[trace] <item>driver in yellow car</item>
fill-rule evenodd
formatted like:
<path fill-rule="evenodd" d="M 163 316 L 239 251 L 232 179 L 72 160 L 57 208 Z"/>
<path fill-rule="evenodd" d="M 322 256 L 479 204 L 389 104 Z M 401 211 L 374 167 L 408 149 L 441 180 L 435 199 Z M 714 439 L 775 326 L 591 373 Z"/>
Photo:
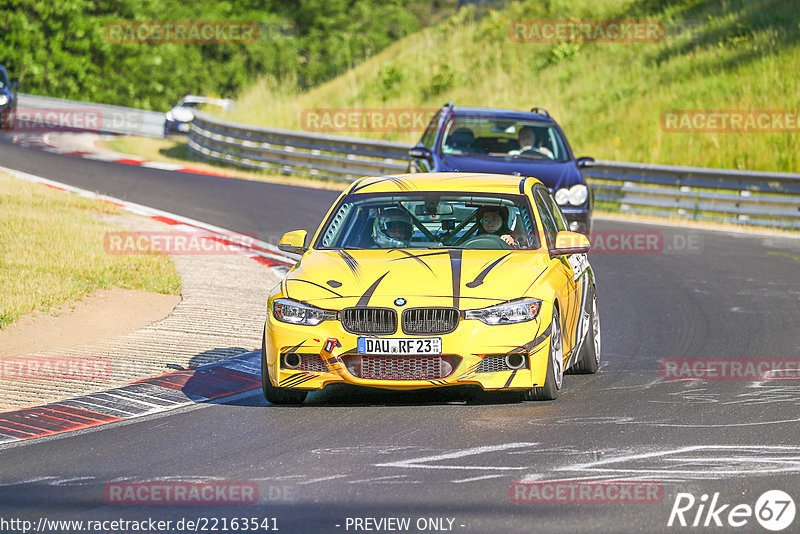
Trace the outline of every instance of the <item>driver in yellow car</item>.
<path fill-rule="evenodd" d="M 516 240 L 512 237 L 511 232 L 507 225 L 508 215 L 508 209 L 500 205 L 500 207 L 480 207 L 475 215 L 479 225 L 478 235 L 490 234 L 499 236 L 502 240 L 510 246 L 516 246 Z"/>
<path fill-rule="evenodd" d="M 408 246 L 410 240 L 413 232 L 413 223 L 410 215 L 405 210 L 395 207 L 380 208 L 374 223 L 372 235 L 376 245 L 380 248 L 400 248 Z"/>

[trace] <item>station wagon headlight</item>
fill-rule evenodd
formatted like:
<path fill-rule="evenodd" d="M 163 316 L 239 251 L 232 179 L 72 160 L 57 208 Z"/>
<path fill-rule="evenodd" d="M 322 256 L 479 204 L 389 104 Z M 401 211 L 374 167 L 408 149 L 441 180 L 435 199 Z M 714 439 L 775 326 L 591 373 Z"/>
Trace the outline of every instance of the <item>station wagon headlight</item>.
<path fill-rule="evenodd" d="M 538 314 L 541 304 L 541 300 L 535 299 L 527 299 L 523 300 L 496 305 L 485 308 L 472 310 L 465 310 L 464 319 L 476 319 L 490 325 L 513 324 L 525 322 L 535 319 Z"/>
<path fill-rule="evenodd" d="M 575 206 L 579 206 L 585 203 L 588 197 L 588 190 L 586 186 L 582 184 L 577 184 L 569 188 L 562 188 L 556 191 L 554 195 L 555 200 L 560 206 L 564 206 L 568 204 Z"/>
<path fill-rule="evenodd" d="M 326 320 L 336 320 L 338 315 L 336 311 L 320 309 L 309 305 L 287 299 L 276 299 L 273 303 L 273 316 L 279 321 L 294 324 L 311 326 L 315 326 Z"/>
<path fill-rule="evenodd" d="M 576 184 L 569 189 L 568 196 L 569 203 L 575 206 L 579 206 L 585 203 L 588 197 L 588 190 L 586 186 L 581 184 Z"/>

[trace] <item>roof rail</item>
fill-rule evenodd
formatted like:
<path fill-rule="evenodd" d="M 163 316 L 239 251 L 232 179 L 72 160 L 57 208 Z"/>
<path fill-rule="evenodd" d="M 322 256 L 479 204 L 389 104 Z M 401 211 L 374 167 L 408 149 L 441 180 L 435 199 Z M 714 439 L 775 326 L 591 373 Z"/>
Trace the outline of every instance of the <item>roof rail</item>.
<path fill-rule="evenodd" d="M 545 116 L 550 117 L 550 115 L 547 110 L 542 107 L 536 106 L 534 106 L 530 111 L 534 113 L 537 113 Z"/>

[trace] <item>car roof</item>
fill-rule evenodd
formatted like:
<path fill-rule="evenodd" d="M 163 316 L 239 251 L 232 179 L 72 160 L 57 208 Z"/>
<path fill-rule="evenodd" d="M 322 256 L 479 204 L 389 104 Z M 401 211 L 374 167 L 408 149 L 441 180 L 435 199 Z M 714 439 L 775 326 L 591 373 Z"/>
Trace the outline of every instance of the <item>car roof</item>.
<path fill-rule="evenodd" d="M 193 95 L 185 95 L 179 103 L 201 103 L 217 105 L 223 107 L 230 106 L 233 102 L 232 100 L 228 99 L 201 96 Z"/>
<path fill-rule="evenodd" d="M 364 178 L 353 183 L 348 193 L 409 193 L 430 191 L 520 194 L 520 183 L 523 179 L 539 183 L 535 178 L 526 178 L 512 175 L 457 172 L 440 172 L 436 173 L 423 173 L 403 174 Z"/>
<path fill-rule="evenodd" d="M 541 121 L 555 123 L 553 118 L 543 114 L 527 111 L 493 108 L 465 107 L 452 107 L 453 113 L 457 116 L 462 116 L 467 115 L 474 116 L 499 117 L 517 120 L 529 120 L 533 119 Z"/>

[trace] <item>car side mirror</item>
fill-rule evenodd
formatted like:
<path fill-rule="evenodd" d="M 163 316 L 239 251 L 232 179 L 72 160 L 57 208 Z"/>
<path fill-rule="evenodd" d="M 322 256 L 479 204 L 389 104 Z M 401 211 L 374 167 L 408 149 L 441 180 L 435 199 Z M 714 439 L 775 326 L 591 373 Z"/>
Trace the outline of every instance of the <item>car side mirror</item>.
<path fill-rule="evenodd" d="M 302 255 L 304 253 L 309 249 L 305 246 L 305 242 L 307 234 L 307 230 L 296 230 L 284 234 L 280 240 L 278 247 L 281 251 L 289 253 Z"/>
<path fill-rule="evenodd" d="M 560 231 L 556 234 L 555 247 L 550 250 L 551 255 L 575 254 L 586 253 L 590 250 L 591 246 L 588 238 L 583 234 L 577 232 L 567 231 Z"/>
<path fill-rule="evenodd" d="M 18 79 L 14 78 L 10 80 L 10 87 L 12 91 L 17 91 L 20 89 L 21 85 Z"/>
<path fill-rule="evenodd" d="M 431 151 L 425 147 L 413 147 L 408 152 L 409 156 L 414 158 L 431 159 L 432 155 Z"/>
<path fill-rule="evenodd" d="M 591 157 L 580 157 L 576 159 L 576 165 L 579 167 L 588 167 L 593 166 L 594 162 L 595 164 L 595 159 Z"/>

